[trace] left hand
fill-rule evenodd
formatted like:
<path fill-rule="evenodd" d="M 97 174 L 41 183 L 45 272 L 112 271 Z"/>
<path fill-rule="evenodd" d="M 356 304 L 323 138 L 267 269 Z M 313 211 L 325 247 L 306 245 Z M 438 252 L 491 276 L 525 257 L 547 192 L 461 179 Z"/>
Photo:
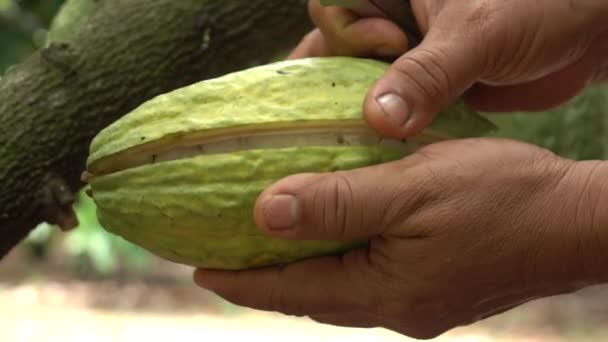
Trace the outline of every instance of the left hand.
<path fill-rule="evenodd" d="M 434 337 L 454 327 L 467 324 L 514 307 L 532 299 L 567 292 L 598 282 L 600 270 L 605 273 L 598 237 L 607 235 L 599 230 L 602 221 L 594 209 L 600 187 L 593 177 L 606 166 L 600 162 L 578 162 L 562 159 L 541 148 L 513 141 L 489 139 L 472 139 L 437 143 L 399 161 L 355 170 L 323 174 L 295 175 L 282 180 L 268 188 L 259 198 L 255 210 L 256 223 L 269 235 L 291 239 L 369 239 L 369 246 L 342 255 L 313 259 L 278 267 L 236 272 L 226 271 L 196 270 L 195 279 L 198 284 L 239 305 L 295 315 L 307 315 L 320 322 L 352 327 L 383 327 L 417 338 Z"/>
<path fill-rule="evenodd" d="M 380 17 L 362 17 L 347 9 L 333 6 L 322 6 L 320 0 L 309 0 L 309 11 L 316 28 L 304 38 L 291 54 L 290 58 L 341 55 L 395 59 L 387 71 L 369 90 L 363 104 L 363 115 L 368 124 L 383 137 L 406 138 L 420 133 L 432 122 L 441 109 L 459 97 L 463 98 L 472 109 L 483 112 L 544 111 L 560 106 L 579 94 L 593 82 L 608 81 L 608 2 L 595 0 L 494 0 L 474 1 L 452 0 L 410 0 L 413 12 L 423 37 L 421 44 L 415 47 L 410 45 L 404 32 L 393 21 Z"/>

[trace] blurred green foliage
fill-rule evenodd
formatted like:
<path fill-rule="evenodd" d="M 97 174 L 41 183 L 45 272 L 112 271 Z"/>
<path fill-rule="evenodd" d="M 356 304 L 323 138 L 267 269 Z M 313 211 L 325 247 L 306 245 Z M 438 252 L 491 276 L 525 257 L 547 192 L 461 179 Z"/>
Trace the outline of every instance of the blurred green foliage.
<path fill-rule="evenodd" d="M 507 138 L 526 141 L 546 148 L 563 157 L 579 160 L 606 159 L 608 155 L 608 86 L 596 86 L 588 89 L 583 93 L 566 104 L 555 109 L 539 113 L 515 113 L 493 114 L 488 116 L 499 126 L 499 130 L 491 135 Z"/>
<path fill-rule="evenodd" d="M 8 68 L 28 56 L 44 43 L 45 32 L 56 13 L 62 4 L 64 0 L 0 0 L 0 75 Z"/>
<path fill-rule="evenodd" d="M 61 242 L 64 252 L 71 257 L 69 264 L 75 272 L 82 270 L 89 272 L 90 265 L 99 275 L 109 275 L 123 268 L 135 271 L 145 272 L 149 264 L 149 254 L 144 250 L 114 235 L 110 234 L 103 229 L 97 219 L 95 204 L 90 197 L 83 192 L 80 192 L 74 206 L 78 219 L 79 225 L 76 230 L 65 235 Z M 53 234 L 60 234 L 56 227 L 43 223 L 36 228 L 28 238 L 27 243 L 32 244 L 45 244 L 49 242 Z"/>
<path fill-rule="evenodd" d="M 608 135 L 608 92 L 606 88 L 597 87 L 589 90 L 563 107 L 543 113 L 526 113 L 496 114 L 490 115 L 491 119 L 499 125 L 500 130 L 491 135 L 527 141 L 548 148 L 565 157 L 576 159 L 604 159 L 607 155 Z M 109 274 L 126 265 L 131 268 L 144 269 L 148 264 L 150 254 L 139 248 L 123 240 L 104 231 L 97 220 L 94 203 L 86 195 L 80 194 L 75 206 L 80 223 L 79 227 L 73 232 L 66 235 L 63 246 L 66 252 L 73 257 L 73 265 L 76 269 L 84 263 L 90 263 L 100 274 Z M 44 43 L 46 29 L 64 0 L 0 0 L 0 75 L 10 66 L 17 63 L 28 56 Z M 54 228 L 44 224 L 35 230 L 29 238 L 27 244 L 38 245 L 45 244 L 54 234 L 58 234 Z"/>

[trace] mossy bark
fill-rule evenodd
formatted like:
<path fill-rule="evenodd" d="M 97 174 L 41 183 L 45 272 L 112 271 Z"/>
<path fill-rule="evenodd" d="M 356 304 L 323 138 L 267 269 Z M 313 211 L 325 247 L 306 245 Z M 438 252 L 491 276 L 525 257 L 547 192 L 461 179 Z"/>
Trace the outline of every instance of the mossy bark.
<path fill-rule="evenodd" d="M 4 255 L 42 221 L 67 225 L 74 192 L 81 188 L 80 175 L 84 169 L 90 141 L 104 127 L 154 96 L 198 81 L 269 61 L 276 54 L 294 45 L 310 27 L 305 0 L 255 0 L 243 1 L 197 0 L 97 0 L 88 18 L 63 40 L 54 42 L 5 74 L 0 81 L 0 214 L 0 257 Z"/>

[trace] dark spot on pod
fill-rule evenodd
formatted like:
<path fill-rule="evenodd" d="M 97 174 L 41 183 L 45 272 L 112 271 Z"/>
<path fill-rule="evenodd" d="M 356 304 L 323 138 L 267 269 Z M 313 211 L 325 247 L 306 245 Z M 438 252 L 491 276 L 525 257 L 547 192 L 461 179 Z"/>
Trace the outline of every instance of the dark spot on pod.
<path fill-rule="evenodd" d="M 290 73 L 286 72 L 288 71 L 280 70 L 275 71 L 277 72 L 277 74 L 283 75 L 287 75 Z"/>
<path fill-rule="evenodd" d="M 332 87 L 336 87 L 336 83 L 334 82 L 332 82 Z"/>

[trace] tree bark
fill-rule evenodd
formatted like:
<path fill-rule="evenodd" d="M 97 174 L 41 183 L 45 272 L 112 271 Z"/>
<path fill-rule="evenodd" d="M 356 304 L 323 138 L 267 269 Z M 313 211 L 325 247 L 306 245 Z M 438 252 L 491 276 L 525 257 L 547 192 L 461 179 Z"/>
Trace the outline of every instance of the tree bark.
<path fill-rule="evenodd" d="M 87 20 L 79 23 L 64 41 L 54 42 L 5 74 L 0 82 L 0 182 L 3 190 L 0 194 L 0 258 L 23 239 L 42 220 L 69 228 L 74 225 L 72 209 L 73 193 L 81 189 L 80 174 L 84 169 L 90 141 L 100 130 L 152 97 L 192 83 L 269 61 L 280 52 L 296 44 L 310 27 L 305 0 L 255 0 L 241 1 L 207 0 L 97 0 Z"/>

